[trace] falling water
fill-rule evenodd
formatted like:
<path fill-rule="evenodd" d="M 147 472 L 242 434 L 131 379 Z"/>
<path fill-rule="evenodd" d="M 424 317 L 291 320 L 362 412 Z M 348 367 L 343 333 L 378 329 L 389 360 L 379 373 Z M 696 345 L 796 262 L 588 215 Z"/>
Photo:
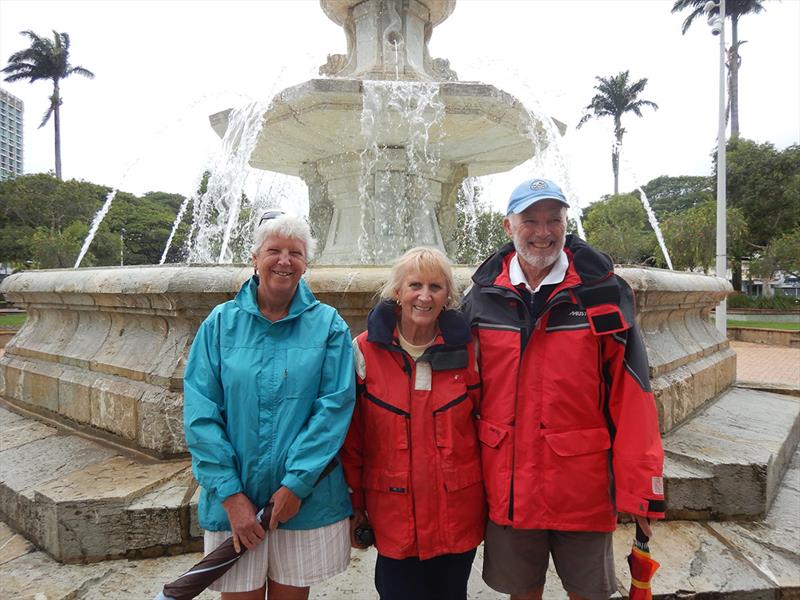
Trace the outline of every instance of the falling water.
<path fill-rule="evenodd" d="M 364 81 L 361 132 L 365 142 L 361 158 L 361 174 L 359 180 L 359 197 L 362 209 L 361 232 L 358 242 L 361 261 L 384 264 L 415 244 L 441 245 L 441 240 L 437 234 L 436 217 L 428 178 L 438 169 L 440 149 L 435 129 L 444 119 L 445 106 L 439 95 L 439 87 L 437 83 Z"/>
<path fill-rule="evenodd" d="M 654 230 L 663 255 L 667 264 L 669 269 L 673 271 L 673 266 L 658 221 L 645 192 L 641 186 L 635 188 L 640 192 L 641 200 L 648 216 L 649 221 Z"/>
<path fill-rule="evenodd" d="M 532 123 L 538 124 L 541 128 L 531 129 L 531 138 L 534 144 L 535 152 L 533 160 L 536 173 L 546 173 L 545 178 L 556 179 L 570 203 L 569 214 L 576 224 L 579 237 L 585 240 L 585 232 L 582 224 L 580 203 L 579 198 L 572 185 L 570 177 L 570 170 L 567 165 L 562 148 L 562 135 L 552 118 L 545 113 L 540 107 L 537 100 L 527 102 L 527 106 L 533 106 L 528 110 Z M 549 175 L 550 171 L 558 175 Z"/>
<path fill-rule="evenodd" d="M 98 212 L 95 214 L 88 234 L 79 253 L 75 263 L 74 268 L 78 268 L 80 265 L 93 240 L 101 222 L 109 210 L 118 190 L 114 188 L 107 196 L 104 203 Z"/>
<path fill-rule="evenodd" d="M 614 147 L 619 153 L 622 165 L 633 180 L 635 187 L 640 193 L 640 198 L 649 220 L 650 224 L 654 231 L 661 250 L 667 265 L 670 270 L 674 270 L 657 218 L 643 189 L 640 185 L 628 160 L 623 157 L 617 142 L 615 142 Z"/>
<path fill-rule="evenodd" d="M 180 206 L 164 249 L 158 265 L 163 265 L 165 261 L 174 236 L 184 216 L 190 202 L 194 199 L 194 195 L 187 195 L 184 199 Z"/>
<path fill-rule="evenodd" d="M 230 262 L 233 257 L 229 247 L 231 235 L 239 220 L 244 185 L 250 156 L 255 147 L 263 125 L 263 116 L 268 104 L 264 102 L 254 102 L 241 108 L 233 109 L 229 115 L 228 126 L 209 178 L 206 191 L 197 201 L 194 212 L 188 257 L 189 262 Z"/>

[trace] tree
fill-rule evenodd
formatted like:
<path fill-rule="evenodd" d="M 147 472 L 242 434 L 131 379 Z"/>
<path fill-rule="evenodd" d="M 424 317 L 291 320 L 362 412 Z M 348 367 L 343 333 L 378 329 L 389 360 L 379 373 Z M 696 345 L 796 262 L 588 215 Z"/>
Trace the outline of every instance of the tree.
<path fill-rule="evenodd" d="M 639 198 L 633 193 L 608 197 L 589 206 L 584 213 L 583 223 L 588 243 L 609 254 L 617 264 L 635 264 L 652 263 L 658 246 L 656 237 L 649 224 L 646 213 Z"/>
<path fill-rule="evenodd" d="M 43 127 L 52 115 L 54 119 L 55 143 L 55 170 L 57 179 L 62 180 L 60 122 L 60 107 L 63 101 L 60 94 L 60 81 L 74 74 L 78 74 L 90 78 L 95 77 L 92 72 L 81 66 L 74 66 L 69 63 L 70 38 L 67 33 L 53 31 L 53 40 L 39 36 L 32 31 L 24 31 L 20 34 L 26 36 L 32 41 L 30 47 L 12 54 L 2 72 L 9 74 L 4 80 L 11 82 L 26 79 L 31 83 L 38 80 L 51 80 L 53 84 L 53 92 L 50 98 L 50 105 L 39 127 Z"/>
<path fill-rule="evenodd" d="M 750 273 L 768 280 L 772 278 L 777 272 L 782 271 L 795 277 L 800 277 L 800 227 L 784 234 L 772 240 L 762 255 L 750 262 Z"/>
<path fill-rule="evenodd" d="M 731 45 L 727 51 L 727 64 L 729 71 L 728 81 L 731 136 L 736 138 L 739 134 L 738 87 L 738 73 L 741 63 L 739 48 L 745 41 L 738 41 L 738 22 L 741 17 L 747 14 L 757 14 L 765 10 L 762 0 L 726 0 L 725 17 L 731 19 L 731 26 L 732 36 Z M 684 35 L 696 18 L 704 15 L 704 8 L 708 0 L 675 0 L 671 12 L 675 13 L 687 9 L 692 9 L 684 21 L 681 31 Z M 719 4 L 710 13 L 719 15 Z"/>
<path fill-rule="evenodd" d="M 715 198 L 715 183 L 710 176 L 661 176 L 650 181 L 642 187 L 648 198 L 655 214 L 660 221 L 670 214 L 691 208 Z"/>
<path fill-rule="evenodd" d="M 585 109 L 587 113 L 582 117 L 577 126 L 578 129 L 591 118 L 612 117 L 614 121 L 615 144 L 612 148 L 612 167 L 614 178 L 614 195 L 619 194 L 619 159 L 624 131 L 620 120 L 625 113 L 631 112 L 642 118 L 641 108 L 648 106 L 657 111 L 658 105 L 651 101 L 638 98 L 646 86 L 648 79 L 644 78 L 629 84 L 629 70 L 607 78 L 596 77 L 599 83 L 593 87 L 598 92 Z"/>
<path fill-rule="evenodd" d="M 705 271 L 714 266 L 716 257 L 716 202 L 713 198 L 685 210 L 669 214 L 659 223 L 675 269 L 691 269 L 701 268 Z M 747 232 L 747 225 L 742 211 L 737 208 L 727 208 L 727 233 L 728 247 L 733 248 L 740 247 Z"/>

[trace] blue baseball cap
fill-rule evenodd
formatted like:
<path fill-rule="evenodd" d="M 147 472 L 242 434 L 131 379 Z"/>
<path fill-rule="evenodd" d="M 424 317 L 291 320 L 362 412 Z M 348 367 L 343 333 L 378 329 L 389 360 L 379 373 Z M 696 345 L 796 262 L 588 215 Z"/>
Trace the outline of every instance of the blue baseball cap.
<path fill-rule="evenodd" d="M 559 186 L 550 180 L 537 178 L 525 181 L 516 187 L 510 196 L 507 208 L 506 215 L 507 216 L 513 213 L 517 214 L 522 212 L 533 204 L 540 201 L 549 199 L 558 201 L 568 207 L 570 207 L 563 192 Z"/>

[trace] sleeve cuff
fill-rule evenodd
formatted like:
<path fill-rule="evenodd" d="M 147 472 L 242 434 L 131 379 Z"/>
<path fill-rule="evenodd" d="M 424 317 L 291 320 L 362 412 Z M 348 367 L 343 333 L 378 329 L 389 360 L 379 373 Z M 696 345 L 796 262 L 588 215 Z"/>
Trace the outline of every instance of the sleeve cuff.
<path fill-rule="evenodd" d="M 231 496 L 243 491 L 243 487 L 238 477 L 233 477 L 215 486 L 215 494 L 222 500 L 224 500 Z"/>
<path fill-rule="evenodd" d="M 288 472 L 281 481 L 281 485 L 286 487 L 292 491 L 299 499 L 304 499 L 310 495 L 313 490 L 313 486 L 308 485 L 303 482 L 296 476 Z"/>
<path fill-rule="evenodd" d="M 638 496 L 621 490 L 617 490 L 616 495 L 617 511 L 645 517 L 652 519 L 663 519 L 665 516 L 666 504 L 663 498 L 656 498 L 650 499 Z"/>

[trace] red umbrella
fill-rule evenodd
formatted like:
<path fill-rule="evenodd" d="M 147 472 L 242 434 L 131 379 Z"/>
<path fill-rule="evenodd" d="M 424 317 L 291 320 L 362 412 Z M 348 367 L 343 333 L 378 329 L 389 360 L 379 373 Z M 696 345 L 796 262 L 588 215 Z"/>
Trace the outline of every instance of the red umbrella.
<path fill-rule="evenodd" d="M 638 522 L 636 524 L 636 537 L 633 543 L 631 551 L 627 558 L 631 574 L 631 584 L 629 594 L 629 600 L 652 600 L 652 594 L 650 581 L 660 564 L 651 558 L 648 544 L 649 539 L 642 530 Z"/>

